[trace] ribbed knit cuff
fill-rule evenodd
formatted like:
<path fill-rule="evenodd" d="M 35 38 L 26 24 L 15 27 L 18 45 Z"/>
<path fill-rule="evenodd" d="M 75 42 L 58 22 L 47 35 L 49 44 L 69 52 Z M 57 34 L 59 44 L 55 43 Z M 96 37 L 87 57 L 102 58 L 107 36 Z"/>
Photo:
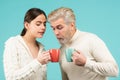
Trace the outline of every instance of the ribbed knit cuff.
<path fill-rule="evenodd" d="M 32 66 L 31 64 L 32 69 L 36 72 L 38 69 L 42 67 L 42 64 L 38 62 L 38 60 L 36 58 L 34 61 L 33 59 Z"/>
<path fill-rule="evenodd" d="M 94 61 L 92 61 L 88 59 L 86 60 L 86 64 L 83 66 L 90 69 L 92 69 L 92 68 L 94 65 Z"/>

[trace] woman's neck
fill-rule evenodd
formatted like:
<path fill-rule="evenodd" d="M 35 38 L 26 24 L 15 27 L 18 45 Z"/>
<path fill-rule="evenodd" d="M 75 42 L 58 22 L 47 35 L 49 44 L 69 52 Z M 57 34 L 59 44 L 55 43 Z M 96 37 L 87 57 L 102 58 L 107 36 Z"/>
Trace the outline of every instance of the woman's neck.
<path fill-rule="evenodd" d="M 29 35 L 25 35 L 24 34 L 23 39 L 28 47 L 33 58 L 36 58 L 38 55 L 39 50 L 39 46 L 36 40 L 37 39 Z"/>
<path fill-rule="evenodd" d="M 34 46 L 36 46 L 37 45 L 36 38 L 35 38 L 31 36 L 26 34 L 26 35 L 23 36 L 23 39 L 27 45 Z"/>

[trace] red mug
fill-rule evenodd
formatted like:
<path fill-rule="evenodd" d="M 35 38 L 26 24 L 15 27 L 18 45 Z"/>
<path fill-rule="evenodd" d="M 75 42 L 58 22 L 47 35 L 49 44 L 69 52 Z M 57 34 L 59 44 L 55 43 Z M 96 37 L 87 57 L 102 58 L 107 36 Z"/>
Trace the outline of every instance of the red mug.
<path fill-rule="evenodd" d="M 50 49 L 49 51 L 51 59 L 51 62 L 58 62 L 59 61 L 60 49 Z"/>

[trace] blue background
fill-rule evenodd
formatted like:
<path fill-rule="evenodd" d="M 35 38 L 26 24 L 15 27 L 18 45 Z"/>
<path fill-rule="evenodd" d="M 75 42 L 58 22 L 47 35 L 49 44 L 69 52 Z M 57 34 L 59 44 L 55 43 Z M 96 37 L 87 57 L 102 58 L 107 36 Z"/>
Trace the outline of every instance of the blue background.
<path fill-rule="evenodd" d="M 3 57 L 4 43 L 9 37 L 14 36 L 20 34 L 20 33 L 23 28 L 23 22 L 24 16 L 27 10 L 33 7 L 37 7 L 42 9 L 48 14 L 53 10 L 62 6 L 71 8 L 74 10 L 76 17 L 76 24 L 78 29 L 85 31 L 91 32 L 96 34 L 105 42 L 119 66 L 120 66 L 120 60 L 119 62 L 120 56 L 120 35 L 119 37 L 120 31 L 120 0 L 79 0 L 28 0 L 0 0 L 0 80 L 4 80 L 3 63 Z M 49 24 L 47 22 L 47 29 L 45 34 L 43 38 L 41 39 L 37 39 L 45 45 L 46 49 L 55 48 L 59 48 L 60 45 L 59 44 L 53 33 L 52 29 L 51 29 Z M 48 65 L 47 80 L 61 80 L 61 75 L 60 68 L 58 63 L 49 63 Z M 120 80 L 120 73 L 118 77 L 111 77 L 108 79 L 113 80 Z M 107 58 L 107 56 L 104 57 Z"/>

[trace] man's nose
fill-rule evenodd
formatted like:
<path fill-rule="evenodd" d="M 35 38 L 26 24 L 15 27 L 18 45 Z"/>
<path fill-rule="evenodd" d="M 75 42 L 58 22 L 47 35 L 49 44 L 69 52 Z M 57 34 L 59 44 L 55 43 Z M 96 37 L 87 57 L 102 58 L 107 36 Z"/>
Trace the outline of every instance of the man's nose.
<path fill-rule="evenodd" d="M 59 33 L 59 32 L 56 28 L 54 31 L 55 35 L 58 35 Z"/>

